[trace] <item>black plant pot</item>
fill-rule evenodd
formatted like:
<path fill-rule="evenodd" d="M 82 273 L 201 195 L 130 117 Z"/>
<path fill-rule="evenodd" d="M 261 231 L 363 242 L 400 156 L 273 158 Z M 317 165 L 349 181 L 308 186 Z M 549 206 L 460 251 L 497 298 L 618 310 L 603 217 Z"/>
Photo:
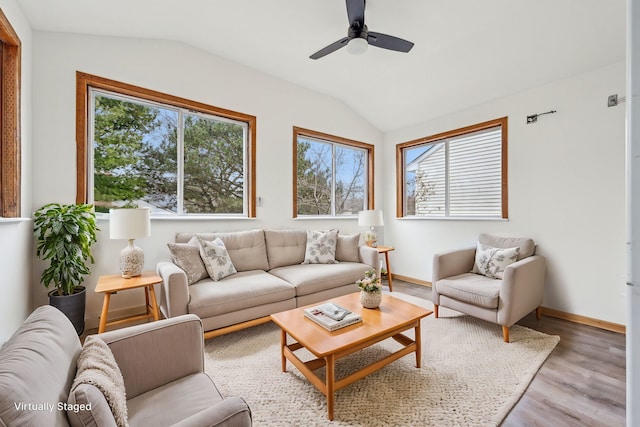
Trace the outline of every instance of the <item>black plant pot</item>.
<path fill-rule="evenodd" d="M 79 337 L 84 332 L 84 320 L 86 300 L 86 288 L 82 286 L 78 286 L 72 295 L 68 295 L 58 296 L 57 290 L 49 291 L 49 304 L 57 308 L 65 314 L 72 323 Z"/>

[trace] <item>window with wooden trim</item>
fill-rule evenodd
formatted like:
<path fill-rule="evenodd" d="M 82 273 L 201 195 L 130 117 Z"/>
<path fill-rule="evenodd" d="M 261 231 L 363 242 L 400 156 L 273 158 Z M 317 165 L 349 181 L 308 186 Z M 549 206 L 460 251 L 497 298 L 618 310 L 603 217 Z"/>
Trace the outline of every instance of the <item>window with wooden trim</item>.
<path fill-rule="evenodd" d="M 19 38 L 4 13 L 0 10 L 0 126 L 0 217 L 19 217 L 21 213 L 21 167 L 20 114 L 21 72 L 21 43 Z"/>
<path fill-rule="evenodd" d="M 293 132 L 293 213 L 293 217 L 330 216 L 343 216 L 356 215 L 360 210 L 373 209 L 373 166 L 374 146 L 372 145 L 302 128 L 294 127 Z"/>
<path fill-rule="evenodd" d="M 111 207 L 134 206 L 150 207 L 153 216 L 180 216 L 213 215 L 255 217 L 255 117 L 227 110 L 78 72 L 77 77 L 78 128 L 78 201 L 93 203 L 97 212 L 107 212 Z"/>
<path fill-rule="evenodd" d="M 396 145 L 397 183 L 397 217 L 403 217 L 493 219 L 501 219 L 508 218 L 507 178 L 507 117 L 490 121 Z"/>

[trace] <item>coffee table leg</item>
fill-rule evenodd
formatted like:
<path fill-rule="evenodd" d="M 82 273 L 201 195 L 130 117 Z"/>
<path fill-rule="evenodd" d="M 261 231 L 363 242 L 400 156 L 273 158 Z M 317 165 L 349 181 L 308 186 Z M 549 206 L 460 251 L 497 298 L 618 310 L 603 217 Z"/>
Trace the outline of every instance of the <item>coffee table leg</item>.
<path fill-rule="evenodd" d="M 286 372 L 286 359 L 284 350 L 287 344 L 286 332 L 282 328 L 281 333 L 281 365 L 282 372 Z"/>
<path fill-rule="evenodd" d="M 421 341 L 421 323 L 419 319 L 415 328 L 415 332 L 416 352 L 416 367 L 419 368 L 421 367 L 421 346 L 422 348 Z"/>
<path fill-rule="evenodd" d="M 334 418 L 334 410 L 335 398 L 334 394 L 335 382 L 335 359 L 333 353 L 325 358 L 326 364 L 326 391 L 328 414 L 328 419 L 332 421 Z"/>

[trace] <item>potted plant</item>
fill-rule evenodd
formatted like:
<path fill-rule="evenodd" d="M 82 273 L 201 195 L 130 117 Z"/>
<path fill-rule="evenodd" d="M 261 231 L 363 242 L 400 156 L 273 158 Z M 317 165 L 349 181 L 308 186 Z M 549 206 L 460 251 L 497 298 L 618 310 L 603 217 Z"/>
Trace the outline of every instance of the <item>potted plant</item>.
<path fill-rule="evenodd" d="M 49 261 L 49 265 L 42 273 L 40 281 L 48 289 L 52 283 L 56 287 L 48 293 L 50 305 L 57 307 L 70 319 L 79 335 L 84 331 L 84 317 L 86 298 L 86 289 L 81 285 L 84 280 L 84 276 L 90 273 L 88 262 L 94 263 L 94 258 L 91 252 L 91 247 L 96 241 L 97 230 L 95 212 L 93 206 L 88 204 L 66 204 L 50 203 L 37 210 L 34 214 L 34 233 L 37 240 L 36 255 L 44 261 Z"/>
<path fill-rule="evenodd" d="M 361 289 L 360 300 L 362 306 L 366 308 L 376 308 L 380 305 L 382 297 L 382 285 L 379 278 L 377 276 L 376 271 L 372 269 L 366 272 L 364 278 L 356 281 L 357 286 Z"/>

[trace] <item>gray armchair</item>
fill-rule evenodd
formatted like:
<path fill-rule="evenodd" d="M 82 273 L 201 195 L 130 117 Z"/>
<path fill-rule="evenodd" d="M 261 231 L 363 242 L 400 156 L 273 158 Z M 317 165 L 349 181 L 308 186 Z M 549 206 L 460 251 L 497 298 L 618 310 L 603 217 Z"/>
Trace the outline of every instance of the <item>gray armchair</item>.
<path fill-rule="evenodd" d="M 532 239 L 499 237 L 481 233 L 479 243 L 496 248 L 519 248 L 517 261 L 505 267 L 501 280 L 472 272 L 474 266 L 476 251 L 475 247 L 451 251 L 434 255 L 433 264 L 432 291 L 435 317 L 438 318 L 438 307 L 443 306 L 502 326 L 504 342 L 509 342 L 509 327 L 535 309 L 538 320 L 540 316 L 540 307 L 542 303 L 545 278 L 545 258 L 535 254 L 535 245 Z"/>
<path fill-rule="evenodd" d="M 245 401 L 238 397 L 223 398 L 209 376 L 204 372 L 202 323 L 196 315 L 185 315 L 104 333 L 98 335 L 110 348 L 124 379 L 129 426 L 153 426 L 164 425 L 209 427 L 214 426 L 237 427 L 251 426 L 251 412 Z M 77 363 L 82 347 L 71 322 L 57 309 L 51 306 L 42 306 L 35 310 L 18 330 L 0 349 L 0 426 L 116 426 L 116 421 L 101 390 L 90 384 L 83 384 L 70 393 L 77 368 Z"/>

